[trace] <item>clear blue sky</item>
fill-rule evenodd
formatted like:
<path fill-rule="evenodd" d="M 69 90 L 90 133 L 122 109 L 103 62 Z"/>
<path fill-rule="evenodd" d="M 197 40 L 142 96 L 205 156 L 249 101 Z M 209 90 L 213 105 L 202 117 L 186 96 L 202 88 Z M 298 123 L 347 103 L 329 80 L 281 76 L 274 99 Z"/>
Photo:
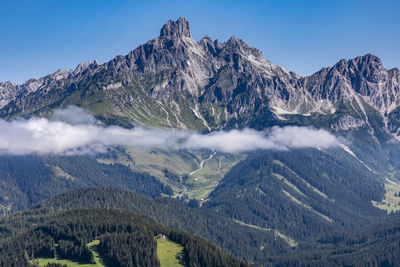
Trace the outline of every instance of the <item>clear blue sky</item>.
<path fill-rule="evenodd" d="M 71 69 L 81 62 L 96 59 L 102 64 L 119 54 L 124 55 L 138 46 L 157 36 L 162 25 L 171 18 L 175 20 L 180 16 L 186 17 L 190 23 L 193 37 L 196 41 L 205 35 L 225 42 L 232 34 L 243 39 L 250 45 L 260 49 L 266 58 L 273 62 L 302 75 L 309 75 L 323 67 L 332 65 L 342 58 L 351 58 L 368 53 L 372 53 L 380 57 L 387 68 L 400 67 L 400 1 L 374 0 L 340 0 L 298 1 L 276 0 L 272 1 L 196 0 L 176 0 L 160 1 L 148 0 L 134 1 L 100 0 L 0 0 L 0 82 L 11 81 L 19 84 L 30 78 L 37 78 L 60 69 Z"/>

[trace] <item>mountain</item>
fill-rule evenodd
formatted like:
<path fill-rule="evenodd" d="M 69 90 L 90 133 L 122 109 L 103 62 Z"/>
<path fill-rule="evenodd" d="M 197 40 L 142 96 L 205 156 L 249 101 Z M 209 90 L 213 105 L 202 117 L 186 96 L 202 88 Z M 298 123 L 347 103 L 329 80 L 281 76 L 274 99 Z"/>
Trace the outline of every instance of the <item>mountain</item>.
<path fill-rule="evenodd" d="M 349 106 L 349 114 L 338 118 L 338 122 L 328 128 L 339 130 L 367 126 L 373 135 L 374 126 L 370 125 L 367 109 L 374 109 L 384 125 L 385 132 L 397 137 L 399 126 L 393 114 L 399 111 L 399 89 L 400 73 L 398 69 L 386 70 L 379 58 L 370 54 L 350 60 L 341 60 L 334 67 L 324 69 L 308 77 L 302 77 L 268 61 L 259 50 L 250 47 L 243 41 L 234 36 L 225 42 L 214 41 L 206 36 L 196 43 L 191 37 L 189 23 L 182 17 L 175 21 L 170 21 L 161 28 L 160 36 L 135 49 L 125 56 L 118 56 L 106 63 L 100 65 L 96 62 L 81 64 L 74 70 L 57 72 L 37 80 L 30 80 L 21 85 L 0 84 L 1 98 L 1 116 L 6 119 L 21 115 L 41 114 L 49 109 L 73 103 L 87 108 L 99 117 L 105 120 L 112 118 L 111 123 L 124 123 L 133 122 L 149 126 L 200 129 L 205 130 L 248 126 L 258 128 L 272 124 L 287 123 L 296 115 L 305 117 L 326 116 L 331 117 L 344 105 Z"/>
<path fill-rule="evenodd" d="M 61 70 L 37 80 L 32 79 L 21 85 L 6 83 L 0 84 L 0 117 L 8 120 L 21 117 L 41 116 L 48 117 L 57 109 L 70 105 L 77 105 L 87 110 L 108 125 L 118 125 L 130 128 L 138 125 L 161 128 L 179 128 L 206 131 L 249 127 L 260 130 L 275 126 L 296 125 L 323 128 L 348 141 L 341 144 L 348 153 L 371 169 L 390 178 L 397 177 L 397 170 L 400 166 L 400 144 L 398 136 L 400 130 L 399 69 L 385 69 L 380 59 L 370 54 L 348 60 L 341 60 L 332 67 L 325 68 L 308 77 L 302 77 L 266 60 L 260 50 L 249 46 L 237 37 L 232 37 L 225 42 L 214 41 L 206 36 L 197 42 L 192 39 L 188 21 L 183 17 L 175 21 L 168 21 L 162 28 L 159 36 L 138 47 L 125 56 L 118 56 L 106 63 L 88 62 L 80 65 L 74 70 L 65 71 Z"/>
<path fill-rule="evenodd" d="M 21 85 L 14 85 L 8 82 L 0 84 L 0 117 L 7 119 L 35 116 L 51 116 L 54 109 L 71 105 L 77 105 L 89 111 L 106 124 L 130 127 L 137 125 L 160 128 L 179 128 L 206 131 L 248 127 L 260 130 L 276 125 L 280 126 L 289 125 L 311 126 L 328 130 L 351 141 L 349 148 L 361 161 L 380 172 L 388 172 L 391 165 L 400 166 L 400 158 L 394 147 L 399 147 L 400 107 L 399 92 L 400 71 L 396 68 L 388 70 L 384 68 L 380 59 L 370 54 L 348 60 L 341 60 L 332 67 L 325 68 L 308 77 L 302 77 L 266 60 L 260 51 L 247 45 L 243 40 L 233 36 L 225 42 L 214 41 L 206 36 L 197 42 L 192 39 L 189 24 L 183 17 L 175 21 L 168 21 L 162 28 L 159 36 L 138 47 L 125 56 L 118 56 L 106 63 L 88 62 L 80 65 L 74 70 L 65 71 L 61 70 L 37 80 L 32 79 Z M 379 156 L 370 159 L 371 153 Z"/>
<path fill-rule="evenodd" d="M 202 209 L 212 210 L 219 214 L 253 226 L 268 229 L 275 229 L 296 242 L 308 240 L 338 229 L 359 229 L 374 222 L 378 222 L 385 216 L 385 212 L 371 205 L 371 201 L 379 201 L 384 198 L 385 194 L 383 179 L 372 173 L 360 163 L 351 160 L 351 156 L 339 149 L 328 153 L 314 149 L 301 149 L 288 152 L 255 152 L 233 167 L 225 176 L 203 204 Z"/>
<path fill-rule="evenodd" d="M 205 133 L 222 130 L 250 128 L 265 132 L 274 126 L 303 126 L 326 130 L 337 137 L 338 147 L 261 151 L 228 154 L 205 149 L 193 151 L 187 149 L 157 148 L 142 150 L 130 147 L 110 147 L 104 155 L 64 156 L 56 155 L 0 156 L 0 207 L 4 213 L 29 208 L 41 201 L 42 213 L 73 208 L 120 208 L 139 213 L 173 229 L 181 229 L 203 237 L 237 256 L 258 264 L 304 265 L 304 262 L 314 261 L 315 265 L 354 264 L 353 257 L 363 263 L 364 252 L 371 255 L 370 262 L 395 266 L 398 261 L 393 255 L 397 250 L 397 245 L 387 246 L 387 240 L 398 240 L 397 231 L 390 223 L 400 209 L 400 69 L 385 69 L 380 59 L 371 54 L 340 61 L 332 67 L 325 68 L 305 78 L 268 61 L 261 52 L 235 36 L 223 43 L 206 36 L 197 42 L 192 39 L 189 24 L 184 17 L 164 24 L 159 36 L 138 47 L 125 56 L 118 56 L 102 65 L 95 61 L 79 65 L 75 70 L 61 70 L 37 80 L 31 79 L 21 85 L 0 82 L 0 117 L 5 120 L 35 117 L 51 117 L 55 110 L 71 105 L 81 106 L 105 125 L 117 125 L 128 128 L 137 127 L 187 129 Z M 157 200 L 143 199 L 120 191 L 78 188 L 95 185 L 110 185 L 136 192 Z M 391 250 L 381 257 L 371 251 L 384 251 L 383 247 Z M 391 232 L 387 235 L 378 231 L 380 227 Z M 66 192 L 54 198 L 49 198 L 61 192 Z"/>

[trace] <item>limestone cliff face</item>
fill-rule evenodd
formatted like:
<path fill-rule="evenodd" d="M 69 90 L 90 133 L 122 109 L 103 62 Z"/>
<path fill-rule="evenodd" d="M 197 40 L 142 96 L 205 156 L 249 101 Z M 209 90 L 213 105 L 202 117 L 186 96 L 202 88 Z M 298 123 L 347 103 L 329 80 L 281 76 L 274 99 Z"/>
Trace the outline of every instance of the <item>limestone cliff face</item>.
<path fill-rule="evenodd" d="M 400 72 L 397 68 L 389 70 L 384 68 L 379 58 L 370 54 L 349 60 L 341 60 L 332 67 L 325 68 L 308 77 L 302 77 L 266 60 L 260 51 L 247 45 L 244 41 L 236 37 L 232 37 L 226 42 L 213 41 L 207 36 L 197 42 L 192 39 L 189 24 L 183 17 L 176 21 L 168 21 L 161 29 L 160 36 L 140 46 L 125 56 L 118 56 L 101 66 L 96 62 L 81 64 L 74 70 L 57 72 L 36 80 L 30 80 L 23 84 L 0 83 L 0 115 L 5 118 L 37 112 L 46 108 L 73 102 L 65 100 L 75 94 L 81 99 L 101 98 L 111 106 L 109 112 L 143 124 L 148 124 L 142 117 L 146 115 L 158 117 L 160 123 L 154 126 L 162 126 L 184 128 L 199 128 L 217 129 L 223 127 L 236 127 L 249 126 L 250 122 L 261 116 L 269 116 L 276 121 L 285 120 L 287 116 L 299 115 L 303 116 L 332 115 L 344 104 L 351 107 L 354 112 L 332 124 L 334 129 L 346 129 L 369 124 L 367 110 L 371 107 L 379 113 L 387 131 L 394 134 L 398 131 L 397 119 L 400 103 Z M 142 105 L 144 110 L 140 115 L 138 105 Z M 90 109 L 93 103 L 87 100 Z"/>

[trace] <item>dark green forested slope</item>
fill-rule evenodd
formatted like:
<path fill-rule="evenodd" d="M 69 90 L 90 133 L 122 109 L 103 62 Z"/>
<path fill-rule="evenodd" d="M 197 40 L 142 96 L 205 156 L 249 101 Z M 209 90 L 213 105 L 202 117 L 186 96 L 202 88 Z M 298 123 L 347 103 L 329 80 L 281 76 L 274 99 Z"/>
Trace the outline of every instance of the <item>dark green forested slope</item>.
<path fill-rule="evenodd" d="M 287 255 L 283 257 L 279 257 L 272 261 L 274 266 L 354 266 L 358 267 L 371 266 L 378 266 L 393 267 L 400 266 L 400 215 L 393 215 L 383 223 L 371 226 L 359 231 L 336 231 L 333 233 L 328 233 L 316 241 L 312 249 L 304 250 L 294 255 Z"/>
<path fill-rule="evenodd" d="M 159 262 L 157 257 L 155 237 L 158 234 L 164 234 L 171 240 L 184 246 L 182 263 L 188 266 L 247 266 L 248 264 L 231 256 L 209 242 L 181 231 L 172 230 L 153 221 L 129 212 L 121 210 L 99 208 L 95 209 L 76 209 L 54 213 L 47 213 L 40 209 L 32 210 L 31 212 L 20 215 L 20 222 L 27 223 L 33 219 L 40 217 L 40 223 L 34 224 L 25 231 L 19 230 L 17 236 L 0 241 L 0 266 L 8 267 L 15 266 L 29 266 L 32 260 L 42 257 L 52 258 L 56 256 L 62 259 L 73 259 L 83 263 L 93 262 L 93 256 L 86 244 L 94 240 L 100 240 L 98 249 L 107 266 L 159 266 Z"/>
<path fill-rule="evenodd" d="M 229 219 L 214 214 L 208 211 L 190 208 L 177 201 L 170 199 L 160 199 L 152 200 L 125 190 L 106 187 L 95 187 L 75 190 L 61 194 L 39 204 L 35 207 L 27 211 L 11 214 L 0 221 L 0 243 L 4 248 L 21 245 L 18 240 L 27 240 L 27 236 L 40 238 L 46 244 L 52 244 L 52 239 L 37 230 L 57 226 L 62 231 L 70 227 L 71 220 L 75 220 L 78 214 L 87 213 L 87 221 L 103 223 L 110 217 L 114 220 L 127 217 L 134 216 L 147 224 L 163 227 L 156 223 L 161 223 L 172 229 L 183 229 L 193 234 L 197 234 L 223 247 L 233 254 L 262 265 L 297 266 L 328 266 L 332 265 L 361 266 L 397 266 L 400 262 L 398 258 L 400 254 L 400 219 L 399 215 L 383 216 L 383 222 L 379 223 L 371 221 L 369 226 L 361 230 L 347 230 L 343 227 L 338 227 L 328 232 L 322 233 L 304 241 L 299 241 L 297 246 L 292 249 L 279 238 L 270 232 L 238 224 Z M 104 235 L 109 244 L 132 243 L 132 239 L 124 231 L 112 237 Z M 81 242 L 76 242 L 75 250 L 84 255 L 86 242 L 93 240 L 94 236 L 80 233 Z M 118 210 L 101 209 L 97 207 L 117 208 L 134 211 L 153 220 Z M 83 232 L 89 231 L 94 228 L 88 223 L 77 229 Z M 42 248 L 41 245 L 33 242 L 29 248 L 31 254 L 36 252 L 36 248 Z M 170 235 L 169 238 L 183 245 L 186 241 Z M 75 210 L 81 207 L 92 207 L 90 210 Z M 163 230 L 163 233 L 177 232 L 174 230 Z M 61 243 L 67 247 L 72 244 L 67 242 Z M 39 253 L 50 253 L 55 250 L 45 251 Z M 103 246 L 110 249 L 113 245 Z"/>
<path fill-rule="evenodd" d="M 153 197 L 159 197 L 162 193 L 169 195 L 173 193 L 171 188 L 163 184 L 154 177 L 148 174 L 135 172 L 128 167 L 120 164 L 100 164 L 93 156 L 57 156 L 53 155 L 45 156 L 10 156 L 2 155 L 0 159 L 0 211 L 6 212 L 24 209 L 28 208 L 33 204 L 70 189 L 93 185 L 104 185 L 115 186 L 128 189 L 146 196 Z"/>
<path fill-rule="evenodd" d="M 275 256 L 292 252 L 290 246 L 280 238 L 274 235 L 273 231 L 267 231 L 256 229 L 241 225 L 228 218 L 225 218 L 208 211 L 188 207 L 184 204 L 173 199 L 165 198 L 152 200 L 127 190 L 108 187 L 94 187 L 79 189 L 63 193 L 40 203 L 30 210 L 9 215 L 8 220 L 0 220 L 0 226 L 1 228 L 0 235 L 3 239 L 15 236 L 17 232 L 27 229 L 31 224 L 35 224 L 41 222 L 41 217 L 50 213 L 54 213 L 61 210 L 79 208 L 98 208 L 102 207 L 128 210 L 155 220 L 156 221 L 173 229 L 180 229 L 202 237 L 229 251 L 235 256 L 244 258 L 249 261 L 254 262 L 266 262 L 271 256 Z M 29 215 L 30 220 L 26 222 L 24 215 Z M 42 213 L 35 212 L 38 208 Z"/>
<path fill-rule="evenodd" d="M 385 217 L 385 213 L 372 205 L 371 200 L 381 200 L 385 193 L 383 179 L 380 175 L 369 171 L 366 167 L 338 149 L 327 152 L 314 149 L 301 149 L 288 152 L 263 152 L 255 153 L 231 169 L 210 196 L 210 200 L 204 203 L 202 209 L 212 210 L 224 216 L 235 219 L 247 224 L 255 225 L 259 227 L 277 229 L 297 241 L 301 241 L 317 237 L 322 234 L 333 230 L 350 228 L 357 229 Z"/>

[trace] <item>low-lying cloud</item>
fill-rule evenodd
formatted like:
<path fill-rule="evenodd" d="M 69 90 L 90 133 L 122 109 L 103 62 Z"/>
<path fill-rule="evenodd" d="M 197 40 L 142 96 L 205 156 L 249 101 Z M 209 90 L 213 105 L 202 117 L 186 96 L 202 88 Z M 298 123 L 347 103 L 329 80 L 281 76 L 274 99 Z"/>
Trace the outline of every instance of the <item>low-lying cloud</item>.
<path fill-rule="evenodd" d="M 232 130 L 227 132 L 223 131 L 216 132 L 205 135 L 195 134 L 188 136 L 186 143 L 186 147 L 198 149 L 208 148 L 224 152 L 237 152 L 250 151 L 260 149 L 265 149 L 287 150 L 293 148 L 307 148 L 314 147 L 326 148 L 339 145 L 339 144 L 335 136 L 324 130 L 318 130 L 306 127 L 287 126 L 285 127 L 273 127 L 270 129 L 263 131 L 256 131 L 252 129 Z"/>
<path fill-rule="evenodd" d="M 175 130 L 168 130 L 148 129 L 137 127 L 130 129 L 114 126 L 103 127 L 95 123 L 95 119 L 81 109 L 74 107 L 69 107 L 64 110 L 56 111 L 51 119 L 39 118 L 23 119 L 11 121 L 0 120 L 0 153 L 17 155 L 54 153 L 55 154 L 70 154 L 94 152 L 99 152 L 107 146 L 118 145 L 134 146 L 147 148 L 162 147 L 198 149 L 211 149 L 216 151 L 232 153 L 237 152 L 251 151 L 259 149 L 268 149 L 285 150 L 293 148 L 304 148 L 317 147 L 326 148 L 338 145 L 336 137 L 324 130 L 319 130 L 306 127 L 289 126 L 285 127 L 274 127 L 264 131 L 257 131 L 250 129 L 212 132 L 208 134 L 200 134 L 195 132 Z"/>

